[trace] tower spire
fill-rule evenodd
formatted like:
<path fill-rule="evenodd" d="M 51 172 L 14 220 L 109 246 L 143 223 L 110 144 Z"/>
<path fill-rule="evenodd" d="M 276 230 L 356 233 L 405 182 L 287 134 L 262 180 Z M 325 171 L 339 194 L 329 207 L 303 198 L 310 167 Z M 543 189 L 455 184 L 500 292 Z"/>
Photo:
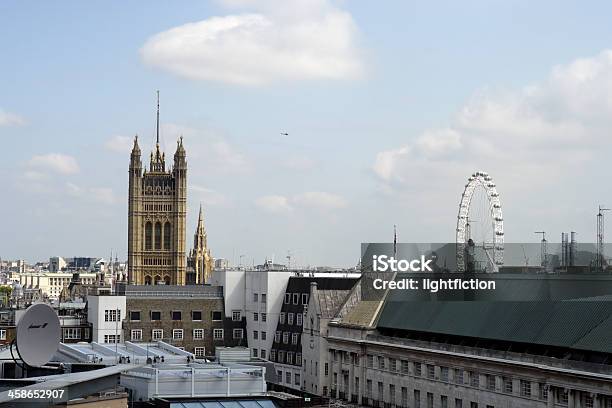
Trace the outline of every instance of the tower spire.
<path fill-rule="evenodd" d="M 156 142 L 158 146 L 159 144 L 159 117 L 160 113 L 159 96 L 159 90 L 157 90 L 157 108 L 156 127 Z"/>

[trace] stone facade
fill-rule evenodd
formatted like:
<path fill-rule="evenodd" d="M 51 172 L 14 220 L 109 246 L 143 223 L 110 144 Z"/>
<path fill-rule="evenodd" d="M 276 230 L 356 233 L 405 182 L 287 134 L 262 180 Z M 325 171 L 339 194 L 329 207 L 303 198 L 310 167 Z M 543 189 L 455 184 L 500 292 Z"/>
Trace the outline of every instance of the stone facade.
<path fill-rule="evenodd" d="M 127 313 L 123 326 L 126 340 L 134 342 L 152 342 L 160 340 L 194 353 L 197 357 L 214 356 L 215 352 L 215 346 L 223 346 L 226 337 L 231 338 L 232 333 L 224 329 L 224 305 L 221 291 L 218 297 L 209 292 L 220 288 L 212 287 L 199 287 L 206 291 L 183 293 L 162 291 L 158 293 L 146 292 L 139 293 L 137 288 L 126 290 L 127 306 Z M 160 285 L 160 289 L 173 288 Z"/>
<path fill-rule="evenodd" d="M 612 408 L 612 384 L 609 373 L 601 372 L 602 367 L 574 364 L 543 357 L 537 360 L 518 355 L 510 357 L 507 352 L 414 341 L 399 338 L 377 335 L 372 331 L 331 324 L 328 338 L 330 367 L 329 375 L 324 378 L 329 384 L 331 396 L 367 406 L 391 408 L 396 407 L 407 408 L 425 407 L 438 408 L 447 407 L 452 408 L 529 407 Z"/>
<path fill-rule="evenodd" d="M 166 169 L 165 154 L 160 151 L 159 136 L 159 105 L 158 103 L 157 128 L 157 142 L 155 151 L 151 153 L 149 170 L 143 170 L 140 147 L 136 136 L 131 154 L 129 170 L 128 229 L 128 282 L 136 284 L 155 284 L 162 283 L 183 286 L 186 282 L 186 251 L 185 247 L 187 199 L 187 166 L 185 150 L 181 138 L 177 143 L 173 169 Z"/>

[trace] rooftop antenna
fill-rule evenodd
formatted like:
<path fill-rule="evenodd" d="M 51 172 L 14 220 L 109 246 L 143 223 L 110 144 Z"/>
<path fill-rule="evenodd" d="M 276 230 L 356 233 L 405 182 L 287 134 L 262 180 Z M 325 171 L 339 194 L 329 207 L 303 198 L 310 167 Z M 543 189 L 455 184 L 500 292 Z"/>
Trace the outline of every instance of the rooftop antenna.
<path fill-rule="evenodd" d="M 291 269 L 291 263 L 292 255 L 290 250 L 289 249 L 286 257 L 287 261 L 287 269 Z"/>
<path fill-rule="evenodd" d="M 548 256 L 547 251 L 547 241 L 545 237 L 547 232 L 543 231 L 536 231 L 535 234 L 540 234 L 542 235 L 541 246 L 541 265 L 545 270 L 547 267 L 547 260 Z"/>
<path fill-rule="evenodd" d="M 610 211 L 610 208 L 604 208 L 599 204 L 599 211 L 597 215 L 597 254 L 596 265 L 598 270 L 603 270 L 605 267 L 604 238 L 604 228 L 605 224 L 604 213 L 606 211 Z"/>
<path fill-rule="evenodd" d="M 158 147 L 159 145 L 159 117 L 160 113 L 159 96 L 159 90 L 157 90 L 157 107 L 156 126 L 156 143 Z"/>
<path fill-rule="evenodd" d="M 393 255 L 395 259 L 397 256 L 397 228 L 395 224 L 394 225 L 394 233 L 393 250 Z"/>

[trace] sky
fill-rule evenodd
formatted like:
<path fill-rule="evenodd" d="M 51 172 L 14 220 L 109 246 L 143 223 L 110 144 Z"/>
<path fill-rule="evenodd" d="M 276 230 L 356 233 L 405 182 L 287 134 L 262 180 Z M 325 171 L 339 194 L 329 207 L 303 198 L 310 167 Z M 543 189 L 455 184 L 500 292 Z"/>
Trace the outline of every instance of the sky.
<path fill-rule="evenodd" d="M 191 243 L 200 202 L 203 206 L 212 256 L 258 264 L 268 257 L 284 263 L 289 250 L 296 265 L 354 266 L 360 255 L 360 242 L 392 242 L 394 223 L 402 242 L 454 242 L 458 206 L 467 178 L 476 170 L 486 170 L 495 180 L 503 208 L 506 242 L 536 242 L 534 231 L 546 230 L 552 242 L 564 231 L 577 231 L 579 242 L 595 242 L 597 205 L 612 205 L 609 165 L 612 148 L 612 3 L 603 1 L 434 1 L 430 2 L 333 0 L 105 1 L 68 1 L 46 2 L 8 0 L 0 3 L 0 230 L 0 258 L 43 261 L 52 256 L 108 256 L 111 250 L 125 260 L 127 248 L 127 174 L 130 146 L 137 133 L 144 158 L 154 146 L 156 90 L 161 91 L 161 145 L 170 157 L 181 134 L 187 151 L 189 196 L 187 243 Z"/>

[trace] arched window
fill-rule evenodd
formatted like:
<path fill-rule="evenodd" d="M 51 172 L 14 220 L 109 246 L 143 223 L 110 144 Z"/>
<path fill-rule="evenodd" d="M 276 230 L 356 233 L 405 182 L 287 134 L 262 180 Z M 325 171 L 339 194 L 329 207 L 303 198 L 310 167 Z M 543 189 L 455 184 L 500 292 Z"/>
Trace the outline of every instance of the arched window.
<path fill-rule="evenodd" d="M 162 283 L 161 278 L 161 276 L 157 275 L 155 277 L 155 285 L 158 285 Z"/>
<path fill-rule="evenodd" d="M 161 249 L 162 239 L 162 226 L 160 222 L 155 223 L 155 247 L 156 251 Z"/>
<path fill-rule="evenodd" d="M 150 275 L 146 275 L 144 281 L 146 286 L 147 285 L 151 285 L 152 281 L 152 279 Z"/>
<path fill-rule="evenodd" d="M 164 281 L 166 285 L 170 285 L 170 277 L 166 275 L 164 278 Z"/>
<path fill-rule="evenodd" d="M 171 249 L 171 245 L 172 227 L 170 223 L 171 222 L 166 222 L 164 228 L 164 248 L 165 250 L 169 250 Z"/>
<path fill-rule="evenodd" d="M 147 222 L 145 226 L 145 250 L 151 250 L 152 248 L 152 226 L 151 222 Z"/>

